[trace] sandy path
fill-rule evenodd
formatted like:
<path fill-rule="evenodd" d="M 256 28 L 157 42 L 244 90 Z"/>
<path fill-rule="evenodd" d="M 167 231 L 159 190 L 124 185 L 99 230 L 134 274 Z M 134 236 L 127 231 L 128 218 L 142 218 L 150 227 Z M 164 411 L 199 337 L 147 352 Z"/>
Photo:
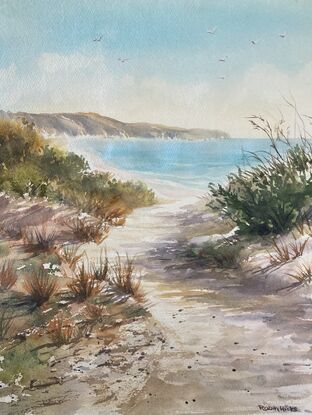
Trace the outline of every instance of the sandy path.
<path fill-rule="evenodd" d="M 312 413 L 312 364 L 311 299 L 304 293 L 291 295 L 273 294 L 259 290 L 259 284 L 244 284 L 243 276 L 212 272 L 206 269 L 176 268 L 171 266 L 178 263 L 175 254 L 186 228 L 204 220 L 201 214 L 196 214 L 190 200 L 136 210 L 130 217 L 125 228 L 114 229 L 109 239 L 109 253 L 116 251 L 137 255 L 137 261 L 144 272 L 144 286 L 149 301 L 151 314 L 161 325 L 166 342 L 160 355 L 156 356 L 154 367 L 143 389 L 137 394 L 121 409 L 121 413 L 129 415 L 198 414 L 249 414 L 285 412 Z M 97 255 L 95 250 L 89 255 Z"/>
<path fill-rule="evenodd" d="M 108 241 L 108 252 L 113 255 L 115 251 L 135 255 L 144 275 L 144 286 L 152 315 L 161 327 L 166 340 L 161 353 L 156 355 L 154 366 L 143 388 L 131 397 L 129 402 L 120 409 L 120 413 L 125 415 L 222 414 L 249 414 L 290 412 L 303 413 L 312 413 L 312 312 L 311 291 L 306 287 L 291 294 L 274 293 L 263 277 L 259 275 L 247 280 L 244 274 L 181 266 L 176 255 L 187 231 L 192 227 L 200 228 L 209 218 L 207 214 L 195 211 L 194 203 L 199 192 L 190 193 L 181 187 L 164 185 L 156 182 L 149 183 L 167 203 L 147 208 L 138 209 L 128 218 L 126 227 L 113 229 Z M 92 246 L 89 251 L 90 258 L 99 255 L 98 247 Z M 103 169 L 103 163 L 93 158 L 93 167 Z M 125 178 L 116 170 L 117 175 L 123 179 L 136 177 L 123 171 Z M 84 155 L 90 160 L 89 154 Z"/>

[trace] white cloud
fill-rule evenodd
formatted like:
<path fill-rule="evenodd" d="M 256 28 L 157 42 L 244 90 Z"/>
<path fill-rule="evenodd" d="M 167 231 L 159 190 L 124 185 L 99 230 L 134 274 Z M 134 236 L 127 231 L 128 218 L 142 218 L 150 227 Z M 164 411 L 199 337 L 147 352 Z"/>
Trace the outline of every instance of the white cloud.
<path fill-rule="evenodd" d="M 13 111 L 20 110 L 34 112 L 81 111 L 94 111 L 127 121 L 147 121 L 180 126 L 193 127 L 219 128 L 230 132 L 234 136 L 249 136 L 253 134 L 245 117 L 254 113 L 271 114 L 278 114 L 278 108 L 284 109 L 283 96 L 288 97 L 292 94 L 302 112 L 312 114 L 312 62 L 291 76 L 282 72 L 273 65 L 259 64 L 252 67 L 238 78 L 198 83 L 171 83 L 161 78 L 153 77 L 138 79 L 126 74 L 120 75 L 113 73 L 103 55 L 89 55 L 77 52 L 69 55 L 62 55 L 54 53 L 46 53 L 40 56 L 32 70 L 27 73 L 20 74 L 14 64 L 0 70 L 0 108 Z"/>

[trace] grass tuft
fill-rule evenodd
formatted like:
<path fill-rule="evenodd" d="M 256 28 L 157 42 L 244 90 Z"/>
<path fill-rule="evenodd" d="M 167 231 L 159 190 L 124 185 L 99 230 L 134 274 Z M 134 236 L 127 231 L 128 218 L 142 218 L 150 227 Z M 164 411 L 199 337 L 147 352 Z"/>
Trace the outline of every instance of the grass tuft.
<path fill-rule="evenodd" d="M 312 266 L 310 265 L 301 265 L 298 269 L 296 273 L 289 273 L 288 275 L 295 279 L 301 284 L 310 284 L 312 281 Z"/>
<path fill-rule="evenodd" d="M 76 268 L 78 263 L 81 259 L 83 257 L 84 253 L 78 254 L 78 251 L 80 247 L 80 245 L 67 245 L 56 250 L 56 254 L 58 258 L 61 262 L 66 263 L 73 272 Z"/>
<path fill-rule="evenodd" d="M 72 281 L 67 284 L 67 286 L 77 300 L 83 301 L 92 296 L 99 294 L 101 291 L 103 286 L 101 282 L 96 279 L 92 271 L 91 266 L 86 267 L 84 263 L 79 267 L 75 276 Z"/>
<path fill-rule="evenodd" d="M 15 269 L 15 264 L 13 260 L 4 260 L 0 266 L 0 288 L 5 290 L 8 289 L 12 288 L 15 284 L 17 280 L 17 275 Z"/>
<path fill-rule="evenodd" d="M 48 322 L 47 329 L 48 333 L 52 340 L 54 344 L 58 346 L 66 344 L 69 344 L 75 340 L 79 338 L 80 331 L 74 323 L 70 318 L 64 316 L 62 312 L 61 312 Z"/>
<path fill-rule="evenodd" d="M 108 223 L 113 226 L 121 226 L 125 224 L 126 220 L 126 216 L 127 212 L 126 209 L 122 208 L 112 208 L 114 207 L 107 209 L 104 214 L 104 220 Z"/>
<path fill-rule="evenodd" d="M 57 282 L 56 278 L 51 276 L 42 270 L 33 273 L 25 279 L 24 284 L 24 289 L 28 294 L 33 302 L 38 306 L 40 306 L 49 301 L 52 296 L 55 295 L 58 290 L 59 286 Z"/>
<path fill-rule="evenodd" d="M 110 279 L 111 283 L 118 289 L 124 293 L 132 296 L 139 301 L 143 300 L 143 295 L 141 291 L 141 279 L 136 276 L 135 273 L 134 258 L 130 258 L 127 254 L 125 260 L 123 262 L 118 252 L 115 260 L 111 267 L 112 271 L 112 275 Z"/>
<path fill-rule="evenodd" d="M 7 337 L 13 326 L 14 315 L 13 312 L 7 309 L 1 309 L 0 312 L 0 340 L 5 340 Z"/>
<path fill-rule="evenodd" d="M 297 240 L 293 237 L 294 239 L 292 243 L 287 244 L 286 242 L 281 241 L 278 243 L 275 239 L 273 242 L 273 247 L 274 253 L 269 253 L 270 263 L 273 265 L 287 262 L 296 258 L 302 255 L 306 247 L 309 237 L 302 242 Z"/>
<path fill-rule="evenodd" d="M 102 322 L 103 319 L 108 317 L 110 315 L 109 314 L 106 307 L 102 305 L 99 305 L 88 303 L 85 308 L 84 313 L 87 319 L 88 320 L 92 322 L 98 322 L 96 321 Z"/>
<path fill-rule="evenodd" d="M 93 264 L 92 266 L 93 274 L 94 278 L 99 281 L 107 281 L 109 277 L 109 263 L 106 248 L 103 255 L 103 250 L 101 250 L 99 260 L 97 264 Z"/>
<path fill-rule="evenodd" d="M 28 227 L 24 230 L 23 235 L 24 244 L 28 246 L 31 250 L 40 252 L 45 251 L 51 252 L 55 249 L 56 235 L 56 231 L 48 228 L 47 224 L 43 224 L 35 227 Z"/>
<path fill-rule="evenodd" d="M 109 233 L 109 226 L 105 221 L 101 220 L 91 220 L 87 218 L 83 218 L 75 217 L 75 218 L 68 220 L 64 223 L 74 234 L 79 240 L 86 242 L 95 242 L 96 244 L 100 244 L 108 237 Z"/>

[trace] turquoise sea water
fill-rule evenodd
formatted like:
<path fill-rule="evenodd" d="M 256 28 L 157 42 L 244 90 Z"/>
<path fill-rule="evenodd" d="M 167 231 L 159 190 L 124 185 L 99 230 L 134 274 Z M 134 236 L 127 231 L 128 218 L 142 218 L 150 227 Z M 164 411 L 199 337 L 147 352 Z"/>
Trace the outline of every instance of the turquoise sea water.
<path fill-rule="evenodd" d="M 100 158 L 109 166 L 113 166 L 121 170 L 139 173 L 142 178 L 155 179 L 177 183 L 190 187 L 201 189 L 207 189 L 208 182 L 224 182 L 228 173 L 236 170 L 237 166 L 245 167 L 255 162 L 248 152 L 270 151 L 270 140 L 262 139 L 213 139 L 202 141 L 168 140 L 154 139 L 130 139 L 80 138 L 80 146 Z"/>

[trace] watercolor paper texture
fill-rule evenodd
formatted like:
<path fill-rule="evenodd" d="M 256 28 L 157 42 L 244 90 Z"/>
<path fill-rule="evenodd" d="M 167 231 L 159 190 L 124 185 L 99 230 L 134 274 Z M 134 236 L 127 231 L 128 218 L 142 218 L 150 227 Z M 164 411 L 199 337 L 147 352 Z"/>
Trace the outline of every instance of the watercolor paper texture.
<path fill-rule="evenodd" d="M 312 311 L 311 307 L 312 257 L 312 2 L 308 0 L 0 0 L 0 415 L 214 415 L 294 412 L 303 414 L 312 412 Z"/>

